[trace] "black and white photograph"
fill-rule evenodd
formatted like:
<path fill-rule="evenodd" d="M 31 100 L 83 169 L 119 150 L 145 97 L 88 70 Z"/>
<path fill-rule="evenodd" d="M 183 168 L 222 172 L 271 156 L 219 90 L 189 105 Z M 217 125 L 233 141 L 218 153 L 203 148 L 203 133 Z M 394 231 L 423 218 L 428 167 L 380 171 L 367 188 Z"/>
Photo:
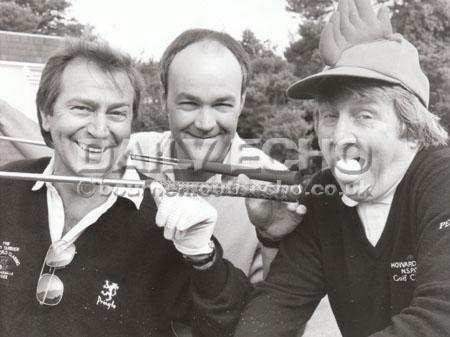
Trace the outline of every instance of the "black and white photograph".
<path fill-rule="evenodd" d="M 449 337 L 450 333 L 450 0 L 127 0 L 0 0 L 0 337 Z"/>

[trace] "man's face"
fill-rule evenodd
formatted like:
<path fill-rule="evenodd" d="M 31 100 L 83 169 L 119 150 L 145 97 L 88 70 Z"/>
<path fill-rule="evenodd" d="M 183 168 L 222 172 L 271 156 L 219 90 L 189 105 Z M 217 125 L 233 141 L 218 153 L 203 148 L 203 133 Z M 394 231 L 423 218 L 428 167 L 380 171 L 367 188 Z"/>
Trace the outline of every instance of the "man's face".
<path fill-rule="evenodd" d="M 109 174 L 118 160 L 125 152 L 131 132 L 131 125 L 133 113 L 132 109 L 134 96 L 133 88 L 125 72 L 117 72 L 110 74 L 105 72 L 92 63 L 80 59 L 69 62 L 62 75 L 60 93 L 53 106 L 53 115 L 42 115 L 43 119 L 42 127 L 51 134 L 55 150 L 55 174 L 66 175 L 86 175 L 105 176 Z"/>
<path fill-rule="evenodd" d="M 337 161 L 344 159 L 354 159 L 359 161 L 361 168 L 360 172 L 355 172 L 356 180 L 352 182 L 343 181 L 335 174 L 340 185 L 345 194 L 356 201 L 373 200 L 383 196 L 387 192 L 400 180 L 418 149 L 416 142 L 400 138 L 400 122 L 394 110 L 392 103 L 373 99 L 348 97 L 328 104 L 320 104 L 318 118 L 316 125 L 319 143 L 325 159 L 334 173 Z"/>
<path fill-rule="evenodd" d="M 168 89 L 164 104 L 169 116 L 169 124 L 176 146 L 177 156 L 181 158 L 221 162 L 229 149 L 237 127 L 238 118 L 244 103 L 244 96 L 241 92 L 242 78 L 242 71 L 240 65 L 235 57 L 228 49 L 214 42 L 199 42 L 185 48 L 175 56 L 169 68 L 168 79 Z"/>

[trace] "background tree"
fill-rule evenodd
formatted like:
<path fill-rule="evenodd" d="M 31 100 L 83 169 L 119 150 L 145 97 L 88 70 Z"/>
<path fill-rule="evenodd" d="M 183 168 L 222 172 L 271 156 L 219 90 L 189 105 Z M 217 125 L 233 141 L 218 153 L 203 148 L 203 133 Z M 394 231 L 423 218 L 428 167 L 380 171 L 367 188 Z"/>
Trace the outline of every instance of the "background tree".
<path fill-rule="evenodd" d="M 68 0 L 0 0 L 0 30 L 14 31 L 18 32 L 33 33 L 62 36 L 88 36 L 92 34 L 93 26 L 80 24 L 76 19 L 69 17 L 66 13 L 67 9 L 72 5 Z"/>
<path fill-rule="evenodd" d="M 422 66 L 430 81 L 431 90 L 430 95 L 430 110 L 441 116 L 443 123 L 448 129 L 450 125 L 450 2 L 447 0 L 425 0 L 419 1 L 415 0 L 401 1 L 396 0 L 392 6 L 393 12 L 393 16 L 392 20 L 395 29 L 402 34 L 418 48 Z"/>
<path fill-rule="evenodd" d="M 430 81 L 430 110 L 440 116 L 444 125 L 448 128 L 450 124 L 450 2 L 446 0 L 379 0 L 373 2 L 377 6 L 384 4 L 391 8 L 394 30 L 402 34 L 418 48 L 422 67 Z M 324 22 L 328 19 L 329 15 L 336 7 L 338 1 L 332 0 L 286 0 L 286 9 L 299 15 L 298 39 L 291 42 L 285 51 L 284 55 L 299 79 L 322 70 L 323 65 L 318 52 L 318 46 L 321 32 Z M 314 109 L 310 102 L 300 102 L 295 106 L 306 121 L 311 120 Z M 317 143 L 313 142 L 312 148 L 317 150 Z"/>
<path fill-rule="evenodd" d="M 441 116 L 444 125 L 449 126 L 450 120 L 450 2 L 446 0 L 380 0 L 374 1 L 375 5 L 385 4 L 391 8 L 393 25 L 395 30 L 403 35 L 418 48 L 422 67 L 430 80 L 431 90 L 430 110 Z M 337 5 L 337 0 L 286 0 L 287 4 L 286 9 L 299 15 L 300 19 L 299 30 L 299 39 L 291 42 L 285 52 L 285 56 L 289 63 L 293 64 L 296 76 L 301 77 L 317 72 L 322 66 L 317 50 L 321 31 L 324 21 Z"/>
<path fill-rule="evenodd" d="M 159 63 L 152 60 L 146 61 L 138 61 L 137 66 L 144 78 L 145 83 L 145 87 L 141 103 L 140 116 L 135 122 L 133 126 L 135 131 L 163 131 L 168 130 L 168 121 L 167 114 L 162 110 L 161 103 L 161 86 L 159 78 Z"/>
<path fill-rule="evenodd" d="M 302 162 L 306 162 L 304 148 L 309 149 L 311 142 L 311 122 L 306 117 L 305 113 L 296 108 L 294 104 L 289 103 L 286 96 L 286 88 L 295 81 L 294 68 L 286 60 L 275 54 L 275 47 L 268 41 L 261 42 L 250 29 L 243 32 L 241 44 L 250 56 L 251 69 L 250 82 L 247 91 L 246 103 L 239 120 L 238 131 L 242 137 L 253 140 L 252 144 L 260 147 L 270 155 L 282 162 L 289 163 L 295 162 L 296 168 L 300 157 Z M 300 145 L 301 151 L 297 151 Z"/>

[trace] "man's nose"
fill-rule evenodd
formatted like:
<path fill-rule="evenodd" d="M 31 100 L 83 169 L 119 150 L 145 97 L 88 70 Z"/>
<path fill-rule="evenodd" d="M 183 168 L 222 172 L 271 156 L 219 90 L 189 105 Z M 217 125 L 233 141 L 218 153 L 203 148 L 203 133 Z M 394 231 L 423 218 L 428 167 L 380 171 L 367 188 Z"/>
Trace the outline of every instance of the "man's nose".
<path fill-rule="evenodd" d="M 339 143 L 343 142 L 344 140 L 349 141 L 349 140 L 354 138 L 354 133 L 352 121 L 350 117 L 345 114 L 340 114 L 335 126 L 333 134 L 333 140 L 336 144 Z"/>
<path fill-rule="evenodd" d="M 87 128 L 88 131 L 93 137 L 98 138 L 105 138 L 109 135 L 109 130 L 106 115 L 105 113 L 97 112 L 93 114 L 92 118 Z"/>
<path fill-rule="evenodd" d="M 211 131 L 217 124 L 217 123 L 214 111 L 209 107 L 202 107 L 198 113 L 195 120 L 194 124 L 196 128 L 206 132 Z"/>

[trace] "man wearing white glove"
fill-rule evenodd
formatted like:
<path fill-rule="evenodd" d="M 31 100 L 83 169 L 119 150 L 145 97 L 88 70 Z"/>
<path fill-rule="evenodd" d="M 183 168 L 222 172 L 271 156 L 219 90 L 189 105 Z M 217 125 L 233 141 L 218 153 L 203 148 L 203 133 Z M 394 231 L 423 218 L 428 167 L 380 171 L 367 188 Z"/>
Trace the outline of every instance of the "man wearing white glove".
<path fill-rule="evenodd" d="M 156 219 L 157 226 L 164 229 L 164 237 L 168 240 L 173 241 L 175 247 L 195 268 L 206 269 L 214 263 L 215 251 L 215 244 L 211 239 L 217 220 L 217 210 L 206 201 L 200 197 L 196 196 L 189 197 L 176 194 L 167 194 L 163 186 L 157 182 L 152 182 L 150 189 L 158 208 Z"/>
<path fill-rule="evenodd" d="M 20 181 L 4 179 L 0 188 L 0 336 L 10 337 L 46 336 L 50 337 L 109 336 L 129 337 L 146 336 L 166 337 L 174 334 L 174 322 L 186 322 L 195 337 L 229 336 L 240 315 L 240 310 L 250 286 L 245 275 L 222 257 L 221 247 L 209 245 L 217 216 L 213 208 L 198 198 L 156 196 L 160 211 L 149 191 L 128 187 L 101 188 L 93 185 L 89 191 L 76 184 Z M 130 135 L 132 122 L 136 117 L 141 93 L 141 78 L 129 57 L 104 45 L 82 41 L 74 42 L 50 58 L 44 69 L 37 96 L 40 129 L 48 145 L 55 149 L 52 157 L 12 162 L 1 170 L 54 175 L 132 179 L 143 179 L 134 167 L 125 167 L 122 162 Z M 163 234 L 175 243 L 165 240 Z"/>

